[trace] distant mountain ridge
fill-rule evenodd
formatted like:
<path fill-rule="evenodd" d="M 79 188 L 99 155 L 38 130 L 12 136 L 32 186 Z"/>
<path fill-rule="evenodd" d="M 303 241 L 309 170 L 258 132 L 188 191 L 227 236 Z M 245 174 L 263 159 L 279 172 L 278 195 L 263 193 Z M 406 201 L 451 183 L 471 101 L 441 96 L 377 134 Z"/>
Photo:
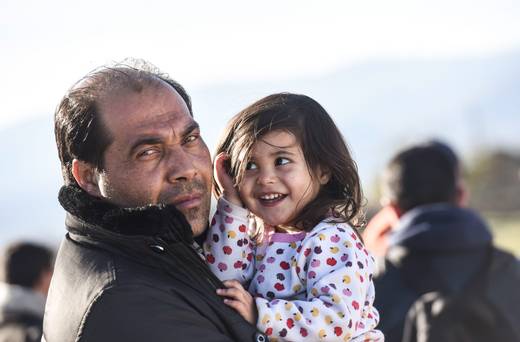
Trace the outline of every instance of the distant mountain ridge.
<path fill-rule="evenodd" d="M 218 137 L 228 120 L 242 108 L 263 96 L 276 92 L 287 91 L 309 95 L 322 104 L 333 117 L 343 133 L 357 161 L 365 187 L 370 184 L 391 155 L 404 144 L 431 137 L 441 138 L 453 144 L 461 154 L 468 155 L 479 149 L 495 147 L 520 148 L 520 49 L 503 55 L 480 58 L 455 60 L 389 61 L 376 61 L 360 64 L 318 77 L 282 81 L 210 86 L 189 90 L 194 104 L 195 117 L 201 125 L 204 137 L 212 151 Z M 53 134 L 52 114 L 1 130 L 0 137 L 4 167 L 0 169 L 2 195 L 0 199 L 0 216 L 2 220 L 0 243 L 18 237 L 34 237 L 55 243 L 64 232 L 62 211 L 56 198 L 61 182 L 60 169 Z"/>

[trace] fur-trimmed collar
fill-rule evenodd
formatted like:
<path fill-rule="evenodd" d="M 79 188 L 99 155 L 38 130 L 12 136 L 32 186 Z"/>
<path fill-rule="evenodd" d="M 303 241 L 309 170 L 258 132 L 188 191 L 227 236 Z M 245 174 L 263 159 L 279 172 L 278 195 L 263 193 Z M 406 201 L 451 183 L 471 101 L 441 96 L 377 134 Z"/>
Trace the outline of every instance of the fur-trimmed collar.
<path fill-rule="evenodd" d="M 93 197 L 77 186 L 63 186 L 60 190 L 58 198 L 60 203 L 66 211 L 76 219 L 84 223 L 83 228 L 90 230 L 102 229 L 114 233 L 125 235 L 162 236 L 169 235 L 171 239 L 172 232 L 176 240 L 181 239 L 187 242 L 193 241 L 193 237 L 191 227 L 183 214 L 172 205 L 149 205 L 144 207 L 128 208 L 121 208 L 100 198 Z M 75 232 L 82 234 L 82 228 L 76 227 Z"/>

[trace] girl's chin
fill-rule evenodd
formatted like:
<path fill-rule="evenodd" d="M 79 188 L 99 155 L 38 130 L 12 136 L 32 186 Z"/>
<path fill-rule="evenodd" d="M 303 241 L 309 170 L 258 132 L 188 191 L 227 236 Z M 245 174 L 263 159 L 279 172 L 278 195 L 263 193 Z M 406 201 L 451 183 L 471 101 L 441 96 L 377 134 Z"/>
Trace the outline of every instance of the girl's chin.
<path fill-rule="evenodd" d="M 282 218 L 272 217 L 262 218 L 262 213 L 256 213 L 255 211 L 251 211 L 254 215 L 262 220 L 263 224 L 268 225 L 266 226 L 277 227 L 277 226 L 284 227 L 293 227 L 293 223 L 292 218 L 288 218 L 290 219 L 288 221 L 287 218 Z"/>
<path fill-rule="evenodd" d="M 267 226 L 268 226 L 274 227 L 279 226 L 284 224 L 277 220 L 263 220 L 263 223 Z"/>
<path fill-rule="evenodd" d="M 292 222 L 288 222 L 280 220 L 275 220 L 269 221 L 265 220 L 262 222 L 267 225 L 272 227 L 276 227 L 282 229 L 289 229 L 294 230 L 294 226 Z"/>

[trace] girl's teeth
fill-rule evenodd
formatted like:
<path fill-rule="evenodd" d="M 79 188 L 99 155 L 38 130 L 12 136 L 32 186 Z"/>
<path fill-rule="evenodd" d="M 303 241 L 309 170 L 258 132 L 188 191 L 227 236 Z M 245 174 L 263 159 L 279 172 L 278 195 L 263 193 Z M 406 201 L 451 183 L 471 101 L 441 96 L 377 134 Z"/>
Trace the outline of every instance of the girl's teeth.
<path fill-rule="evenodd" d="M 269 195 L 264 195 L 260 197 L 261 199 L 266 200 L 272 200 L 278 198 L 282 196 L 281 194 L 267 194 Z"/>

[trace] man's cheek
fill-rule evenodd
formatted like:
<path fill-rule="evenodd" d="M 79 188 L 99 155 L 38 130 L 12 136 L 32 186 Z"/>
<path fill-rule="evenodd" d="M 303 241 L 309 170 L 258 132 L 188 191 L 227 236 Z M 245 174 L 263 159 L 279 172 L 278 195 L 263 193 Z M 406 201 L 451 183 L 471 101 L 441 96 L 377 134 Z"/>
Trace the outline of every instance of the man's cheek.
<path fill-rule="evenodd" d="M 137 180 L 120 183 L 118 184 L 118 188 L 117 195 L 121 200 L 126 202 L 129 207 L 145 206 L 151 204 L 156 204 L 157 200 L 153 194 L 153 189 L 148 186 L 144 186 L 141 184 L 142 180 L 138 178 Z"/>

